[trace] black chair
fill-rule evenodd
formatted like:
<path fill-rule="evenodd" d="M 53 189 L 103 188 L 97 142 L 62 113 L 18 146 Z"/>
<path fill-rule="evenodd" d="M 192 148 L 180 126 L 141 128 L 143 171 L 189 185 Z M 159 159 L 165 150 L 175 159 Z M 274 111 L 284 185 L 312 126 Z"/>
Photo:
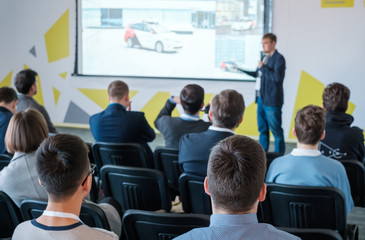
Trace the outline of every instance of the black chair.
<path fill-rule="evenodd" d="M 343 239 L 341 235 L 337 232 L 333 230 L 327 229 L 309 229 L 291 228 L 277 228 L 299 237 L 303 240 L 341 240 Z"/>
<path fill-rule="evenodd" d="M 210 223 L 210 217 L 206 215 L 196 214 L 188 214 L 166 213 L 161 213 L 151 212 L 139 210 L 129 210 L 125 212 L 122 221 L 124 232 L 128 240 L 143 240 L 147 239 L 152 240 L 165 240 L 172 239 L 193 229 L 199 227 L 208 227 Z"/>
<path fill-rule="evenodd" d="M 346 170 L 349 182 L 351 189 L 351 193 L 355 206 L 365 207 L 365 174 L 364 165 L 360 162 L 357 160 L 341 160 L 341 162 L 344 166 Z"/>
<path fill-rule="evenodd" d="M 266 152 L 267 164 L 267 169 L 268 171 L 269 167 L 273 160 L 279 157 L 283 156 L 283 154 L 275 152 Z"/>
<path fill-rule="evenodd" d="M 147 160 L 147 155 L 146 151 L 142 145 L 137 143 L 109 143 L 97 142 L 92 145 L 92 152 L 96 163 L 98 167 L 98 176 L 103 165 L 118 165 L 123 166 L 142 167 L 147 168 L 151 166 Z"/>
<path fill-rule="evenodd" d="M 0 154 L 0 171 L 9 164 L 11 159 L 12 159 L 12 156 L 8 154 Z"/>
<path fill-rule="evenodd" d="M 11 238 L 15 229 L 17 225 L 23 221 L 19 208 L 16 205 L 8 195 L 2 191 L 0 191 L 0 238 Z"/>
<path fill-rule="evenodd" d="M 205 193 L 204 186 L 204 178 L 201 178 L 188 175 L 184 173 L 180 176 L 179 180 L 180 196 L 180 201 L 181 199 L 183 209 L 185 213 L 194 213 L 205 214 L 212 215 L 212 210 L 210 196 Z"/>
<path fill-rule="evenodd" d="M 286 185 L 271 183 L 267 183 L 267 191 L 266 200 L 262 204 L 264 222 L 272 224 L 279 227 L 300 228 L 317 228 L 337 230 L 341 235 L 347 239 L 356 239 L 358 235 L 358 230 L 356 225 L 347 225 L 346 221 L 345 200 L 342 192 L 336 188 L 328 187 L 316 187 L 300 186 Z"/>
<path fill-rule="evenodd" d="M 153 211 L 163 209 L 166 211 L 170 211 L 171 207 L 171 199 L 167 180 L 165 175 L 160 171 L 152 169 L 120 166 L 106 165 L 101 168 L 101 177 L 103 190 L 105 196 L 110 196 L 117 200 L 124 211 L 130 209 L 136 209 Z"/>
<path fill-rule="evenodd" d="M 96 227 L 108 230 L 111 230 L 106 216 L 104 212 L 98 205 L 91 203 L 84 202 L 81 208 L 80 217 L 81 221 L 90 227 Z M 22 216 L 23 216 L 24 220 L 31 220 L 38 217 L 42 215 L 43 211 L 47 208 L 47 202 L 43 201 L 35 200 L 24 200 L 21 204 L 20 208 Z"/>
<path fill-rule="evenodd" d="M 155 169 L 162 171 L 166 176 L 169 184 L 170 190 L 172 197 L 174 197 L 179 194 L 179 186 L 178 183 L 180 174 L 181 175 L 182 171 L 179 164 L 178 159 L 178 151 L 179 150 L 170 148 L 162 147 L 157 147 L 154 152 L 154 161 Z"/>

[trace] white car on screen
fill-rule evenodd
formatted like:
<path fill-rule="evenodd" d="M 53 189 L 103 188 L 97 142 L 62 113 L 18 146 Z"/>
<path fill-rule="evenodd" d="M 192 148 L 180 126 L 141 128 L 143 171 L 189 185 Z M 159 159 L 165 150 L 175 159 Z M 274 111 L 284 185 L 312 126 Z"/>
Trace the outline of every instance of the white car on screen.
<path fill-rule="evenodd" d="M 152 49 L 159 53 L 166 52 L 174 52 L 182 48 L 181 42 L 177 34 L 169 30 L 161 25 L 157 23 L 151 22 L 142 22 L 138 23 L 129 24 L 127 27 L 124 35 L 124 39 L 128 47 L 140 46 L 141 48 Z"/>

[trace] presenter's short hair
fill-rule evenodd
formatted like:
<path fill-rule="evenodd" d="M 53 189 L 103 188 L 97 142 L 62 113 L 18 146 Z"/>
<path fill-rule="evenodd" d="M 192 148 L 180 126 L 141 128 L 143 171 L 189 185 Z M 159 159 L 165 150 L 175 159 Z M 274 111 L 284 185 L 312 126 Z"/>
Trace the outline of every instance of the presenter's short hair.
<path fill-rule="evenodd" d="M 240 120 L 243 116 L 245 108 L 244 100 L 242 95 L 234 90 L 228 89 L 222 91 L 218 94 L 214 96 L 211 102 L 211 106 L 210 110 L 212 113 L 213 117 L 212 122 L 219 127 L 232 129 L 238 125 Z"/>
<path fill-rule="evenodd" d="M 266 33 L 263 37 L 262 39 L 270 39 L 271 42 L 277 42 L 277 38 L 276 35 L 275 35 L 271 33 Z"/>
<path fill-rule="evenodd" d="M 26 69 L 21 71 L 16 75 L 15 82 L 15 86 L 18 92 L 24 94 L 28 94 L 30 89 L 36 82 L 37 72 L 36 72 L 31 69 Z"/>
<path fill-rule="evenodd" d="M 325 129 L 326 121 L 325 114 L 325 110 L 318 106 L 308 105 L 297 112 L 295 119 L 295 129 L 298 140 L 300 143 L 313 145 L 317 144 L 320 140 L 322 134 Z"/>
<path fill-rule="evenodd" d="M 209 159 L 207 171 L 207 175 L 208 187 L 212 200 L 217 208 L 221 208 L 227 210 L 232 213 L 246 211 L 252 208 L 258 198 L 264 183 L 266 168 L 266 156 L 264 151 L 260 144 L 246 136 L 234 135 L 223 140 L 216 145 L 212 150 Z"/>
<path fill-rule="evenodd" d="M 8 104 L 17 100 L 18 100 L 18 97 L 16 92 L 13 88 L 7 87 L 1 87 L 0 90 L 0 102 L 5 102 L 3 103 Z"/>
<path fill-rule="evenodd" d="M 56 134 L 58 135 L 51 136 L 44 140 L 36 152 L 37 163 L 36 164 L 37 172 L 40 180 L 48 193 L 55 199 L 62 199 L 75 193 L 75 192 L 90 171 L 90 165 L 88 157 L 88 149 L 86 144 L 77 136 L 66 134 Z"/>
<path fill-rule="evenodd" d="M 9 123 L 5 136 L 5 144 L 7 149 L 9 153 L 19 152 L 28 153 L 34 152 L 39 146 L 44 139 L 48 137 L 48 127 L 46 121 L 43 116 L 38 110 L 30 108 L 24 111 L 21 111 L 14 114 Z"/>
<path fill-rule="evenodd" d="M 110 85 L 108 87 L 108 94 L 110 98 L 122 99 L 125 95 L 129 93 L 129 89 L 128 85 L 125 82 L 118 80 L 111 82 Z"/>
<path fill-rule="evenodd" d="M 181 104 L 185 112 L 189 114 L 194 114 L 198 112 L 201 108 L 201 106 L 204 101 L 204 89 L 200 86 L 196 84 L 190 84 L 185 86 L 182 90 L 180 94 L 180 98 Z"/>
<path fill-rule="evenodd" d="M 350 95 L 350 91 L 349 88 L 344 85 L 340 83 L 332 83 L 327 86 L 324 91 L 323 94 L 322 98 L 324 107 L 327 111 L 340 112 L 346 112 Z"/>

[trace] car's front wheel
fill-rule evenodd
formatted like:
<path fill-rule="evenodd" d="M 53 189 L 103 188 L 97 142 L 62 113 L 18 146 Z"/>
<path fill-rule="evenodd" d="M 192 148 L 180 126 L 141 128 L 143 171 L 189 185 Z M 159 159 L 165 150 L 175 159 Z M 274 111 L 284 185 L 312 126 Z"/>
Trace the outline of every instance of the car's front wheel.
<path fill-rule="evenodd" d="M 161 53 L 165 50 L 164 49 L 163 45 L 160 41 L 156 43 L 155 46 L 155 51 L 159 53 Z"/>
<path fill-rule="evenodd" d="M 133 39 L 132 38 L 128 38 L 127 41 L 127 45 L 130 49 L 131 48 L 134 46 L 133 41 Z"/>

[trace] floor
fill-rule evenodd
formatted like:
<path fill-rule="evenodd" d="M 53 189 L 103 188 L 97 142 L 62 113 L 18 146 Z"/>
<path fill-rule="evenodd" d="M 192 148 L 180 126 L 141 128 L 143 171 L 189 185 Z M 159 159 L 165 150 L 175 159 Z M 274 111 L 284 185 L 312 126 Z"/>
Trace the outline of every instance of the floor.
<path fill-rule="evenodd" d="M 359 229 L 359 240 L 365 240 L 365 208 L 355 207 L 348 216 L 347 220 L 348 224 L 354 224 L 358 225 Z M 61 127 L 57 127 L 58 133 L 64 133 L 76 135 L 78 136 L 86 142 L 90 143 L 94 143 L 95 141 L 93 138 L 89 129 L 69 128 Z M 157 146 L 164 146 L 164 140 L 161 134 L 156 134 L 155 140 L 149 144 L 153 151 Z M 291 151 L 296 145 L 295 143 L 286 143 L 286 149 L 285 154 L 290 153 Z M 177 212 L 181 212 L 181 204 L 175 204 L 173 210 Z M 270 144 L 269 151 L 273 151 L 273 144 Z"/>

